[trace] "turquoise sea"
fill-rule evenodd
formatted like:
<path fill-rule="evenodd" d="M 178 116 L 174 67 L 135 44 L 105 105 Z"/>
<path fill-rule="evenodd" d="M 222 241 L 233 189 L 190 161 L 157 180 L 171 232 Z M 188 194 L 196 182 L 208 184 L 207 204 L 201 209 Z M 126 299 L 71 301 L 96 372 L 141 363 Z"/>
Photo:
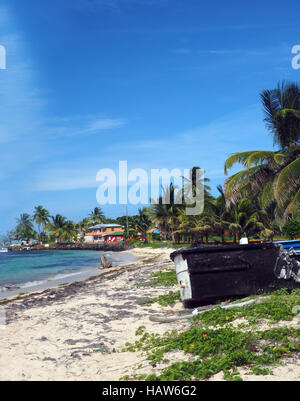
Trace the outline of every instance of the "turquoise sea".
<path fill-rule="evenodd" d="M 78 250 L 44 250 L 42 251 L 12 252 L 4 253 L 0 253 L 0 292 L 7 291 L 7 287 L 11 286 L 21 288 L 26 288 L 39 285 L 45 282 L 62 279 L 69 281 L 72 277 L 76 278 L 79 274 L 91 272 L 91 276 L 100 266 L 100 259 L 103 252 L 98 251 Z M 112 261 L 114 265 L 129 263 L 133 261 L 129 254 L 115 253 L 106 253 L 107 258 Z"/>

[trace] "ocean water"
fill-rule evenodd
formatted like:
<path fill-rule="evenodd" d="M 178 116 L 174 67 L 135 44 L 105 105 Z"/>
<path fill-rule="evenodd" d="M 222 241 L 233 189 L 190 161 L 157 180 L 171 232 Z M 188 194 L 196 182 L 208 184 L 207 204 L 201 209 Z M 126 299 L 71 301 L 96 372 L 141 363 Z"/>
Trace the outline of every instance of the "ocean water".
<path fill-rule="evenodd" d="M 77 250 L 44 250 L 42 251 L 14 252 L 0 253 L 0 292 L 7 291 L 8 286 L 18 287 L 23 289 L 39 285 L 46 282 L 64 279 L 69 282 L 73 276 L 74 280 L 82 273 L 95 273 L 100 266 L 100 259 L 104 252 L 99 251 Z M 115 253 L 106 253 L 107 258 L 112 261 L 113 265 L 117 265 L 127 263 L 133 261 L 129 254 Z"/>

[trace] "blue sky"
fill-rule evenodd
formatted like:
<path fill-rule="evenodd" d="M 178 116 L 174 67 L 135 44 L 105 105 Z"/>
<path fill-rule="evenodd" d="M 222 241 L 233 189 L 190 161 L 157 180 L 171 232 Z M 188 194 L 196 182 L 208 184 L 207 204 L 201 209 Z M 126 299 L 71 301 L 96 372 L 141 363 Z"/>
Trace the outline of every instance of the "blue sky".
<path fill-rule="evenodd" d="M 2 0 L 0 8 L 0 44 L 7 49 L 7 70 L 0 70 L 0 189 L 0 234 L 14 227 L 16 217 L 23 212 L 32 213 L 33 207 L 42 204 L 53 214 L 60 213 L 74 220 L 84 217 L 96 206 L 96 172 L 102 168 L 117 168 L 118 160 L 128 160 L 128 168 L 188 168 L 196 165 L 205 169 L 215 193 L 215 187 L 224 181 L 223 167 L 225 159 L 233 152 L 251 149 L 273 149 L 272 138 L 264 127 L 259 95 L 260 90 L 275 87 L 278 81 L 284 79 L 300 81 L 300 71 L 291 68 L 292 46 L 300 43 L 299 14 L 299 1 L 254 1 L 250 2 L 232 1 L 203 2 L 198 0 L 56 0 Z M 124 206 L 103 206 L 105 212 L 110 218 L 125 214 Z M 129 205 L 129 212 L 134 213 L 137 207 Z"/>

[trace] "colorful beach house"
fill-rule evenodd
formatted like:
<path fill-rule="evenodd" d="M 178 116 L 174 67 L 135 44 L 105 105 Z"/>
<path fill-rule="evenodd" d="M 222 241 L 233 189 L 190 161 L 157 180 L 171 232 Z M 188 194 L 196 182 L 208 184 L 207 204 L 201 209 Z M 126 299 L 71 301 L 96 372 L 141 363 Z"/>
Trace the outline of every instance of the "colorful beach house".
<path fill-rule="evenodd" d="M 115 224 L 99 224 L 89 228 L 85 234 L 85 243 L 93 243 L 114 242 L 121 242 L 125 241 L 124 229 L 121 225 Z"/>

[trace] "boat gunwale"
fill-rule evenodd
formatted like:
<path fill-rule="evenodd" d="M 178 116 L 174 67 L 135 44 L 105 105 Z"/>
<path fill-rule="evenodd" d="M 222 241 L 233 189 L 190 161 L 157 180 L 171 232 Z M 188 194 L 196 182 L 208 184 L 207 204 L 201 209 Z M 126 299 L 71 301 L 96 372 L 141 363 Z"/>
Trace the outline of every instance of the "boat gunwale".
<path fill-rule="evenodd" d="M 195 253 L 201 254 L 203 253 L 222 252 L 227 253 L 228 251 L 249 250 L 249 251 L 254 250 L 261 248 L 262 250 L 267 248 L 278 247 L 282 247 L 282 244 L 278 243 L 270 242 L 265 242 L 261 243 L 249 244 L 239 245 L 241 244 L 231 245 L 216 246 L 206 247 L 201 246 L 186 248 L 182 248 L 171 253 L 170 256 L 173 262 L 177 255 L 187 255 Z"/>

